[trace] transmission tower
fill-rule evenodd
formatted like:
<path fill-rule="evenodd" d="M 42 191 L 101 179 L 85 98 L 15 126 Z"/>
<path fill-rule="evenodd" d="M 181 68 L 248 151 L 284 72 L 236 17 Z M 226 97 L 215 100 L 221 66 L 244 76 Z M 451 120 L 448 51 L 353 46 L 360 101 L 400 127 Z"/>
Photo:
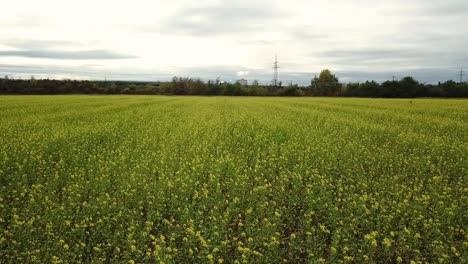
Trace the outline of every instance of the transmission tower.
<path fill-rule="evenodd" d="M 273 86 L 276 87 L 278 86 L 278 68 L 279 68 L 277 59 L 277 55 L 275 55 L 275 60 L 273 66 L 274 71 L 273 82 Z"/>
<path fill-rule="evenodd" d="M 460 73 L 460 83 L 464 82 L 463 81 L 463 68 L 461 68 Z"/>

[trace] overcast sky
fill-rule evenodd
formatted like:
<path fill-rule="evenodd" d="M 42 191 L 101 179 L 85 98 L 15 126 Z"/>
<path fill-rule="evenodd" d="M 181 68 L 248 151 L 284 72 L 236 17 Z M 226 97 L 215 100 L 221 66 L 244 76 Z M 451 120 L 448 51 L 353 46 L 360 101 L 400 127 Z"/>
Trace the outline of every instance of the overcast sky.
<path fill-rule="evenodd" d="M 0 74 L 16 77 L 38 77 L 90 79 L 167 80 L 173 76 L 199 77 L 205 80 L 219 77 L 227 81 L 243 77 L 249 80 L 257 79 L 265 83 L 272 79 L 272 63 L 277 53 L 280 66 L 279 78 L 284 82 L 292 81 L 307 85 L 313 76 L 326 67 L 333 71 L 342 82 L 372 80 L 380 81 L 410 75 L 426 83 L 456 79 L 461 67 L 468 68 L 468 0 L 393 0 L 389 1 L 369 0 L 291 0 L 287 1 L 261 0 L 171 0 L 98 1 L 94 0 L 66 1 L 50 0 L 16 0 L 2 2 L 0 20 Z"/>

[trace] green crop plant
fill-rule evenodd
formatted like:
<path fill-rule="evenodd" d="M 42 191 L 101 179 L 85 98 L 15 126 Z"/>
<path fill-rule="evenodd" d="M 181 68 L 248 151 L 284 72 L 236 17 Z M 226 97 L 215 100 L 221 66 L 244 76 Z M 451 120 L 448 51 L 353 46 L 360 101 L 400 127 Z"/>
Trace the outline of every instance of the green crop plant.
<path fill-rule="evenodd" d="M 468 148 L 468 101 L 424 99 L 266 98 L 127 96 L 2 96 L 0 103 L 0 263 L 340 263 L 466 263 L 468 259 L 468 188 L 467 184 Z"/>

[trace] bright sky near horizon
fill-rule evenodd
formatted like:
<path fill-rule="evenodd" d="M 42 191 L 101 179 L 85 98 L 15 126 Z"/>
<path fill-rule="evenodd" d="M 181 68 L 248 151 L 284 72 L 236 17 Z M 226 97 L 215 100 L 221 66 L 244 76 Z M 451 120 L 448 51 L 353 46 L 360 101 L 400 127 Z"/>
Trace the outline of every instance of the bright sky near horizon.
<path fill-rule="evenodd" d="M 106 1 L 87 0 L 73 1 L 43 0 L 17 0 L 3 2 L 0 20 L 0 74 L 26 78 L 32 76 L 58 78 L 142 80 L 167 80 L 174 76 L 200 77 L 205 80 L 219 78 L 228 81 L 242 77 L 267 83 L 271 80 L 274 55 L 278 54 L 281 81 L 308 84 L 313 76 L 325 68 L 331 69 L 343 82 L 372 80 L 381 81 L 411 75 L 425 83 L 456 79 L 461 67 L 468 67 L 468 36 L 467 32 L 468 2 L 464 0 L 416 0 L 410 1 L 348 0 L 291 0 L 287 1 L 261 0 L 202 0 L 198 1 L 178 0 L 168 1 L 160 0 Z"/>

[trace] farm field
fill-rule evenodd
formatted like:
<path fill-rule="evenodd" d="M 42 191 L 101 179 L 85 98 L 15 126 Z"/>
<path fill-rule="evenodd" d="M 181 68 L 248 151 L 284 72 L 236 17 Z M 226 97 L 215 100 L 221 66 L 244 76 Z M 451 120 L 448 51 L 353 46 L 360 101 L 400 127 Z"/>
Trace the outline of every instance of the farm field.
<path fill-rule="evenodd" d="M 468 250 L 468 100 L 406 99 L 290 98 L 119 96 L 78 96 L 2 96 L 0 100 L 0 263 L 375 263 L 468 263 Z"/>

